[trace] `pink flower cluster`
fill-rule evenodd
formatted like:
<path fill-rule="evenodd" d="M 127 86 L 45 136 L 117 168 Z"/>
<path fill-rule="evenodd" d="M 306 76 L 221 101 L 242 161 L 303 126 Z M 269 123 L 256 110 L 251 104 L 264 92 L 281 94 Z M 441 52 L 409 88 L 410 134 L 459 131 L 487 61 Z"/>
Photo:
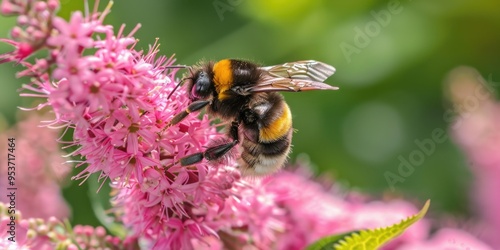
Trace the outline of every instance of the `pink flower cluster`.
<path fill-rule="evenodd" d="M 15 166 L 15 182 L 14 182 L 16 188 L 17 186 L 16 209 L 23 211 L 24 215 L 30 218 L 40 218 L 47 219 L 54 216 L 60 219 L 67 218 L 70 212 L 68 207 L 61 193 L 61 186 L 65 181 L 71 170 L 64 162 L 66 161 L 62 156 L 63 154 L 57 141 L 59 130 L 50 130 L 39 126 L 40 121 L 43 117 L 35 114 L 29 116 L 24 120 L 18 123 L 16 127 L 5 131 L 1 131 L 0 136 L 0 141 L 7 142 L 9 138 L 14 138 L 15 148 L 14 154 L 15 156 L 14 165 L 9 165 L 7 160 L 0 162 L 0 190 L 6 190 L 10 186 L 7 177 L 8 166 Z M 3 194 L 0 198 L 0 202 L 9 203 L 11 199 Z M 8 152 L 7 144 L 3 143 L 0 146 L 0 152 Z M 50 206 L 39 206 L 44 203 L 51 204 Z"/>
<path fill-rule="evenodd" d="M 220 239 L 212 236 L 192 242 L 195 249 L 303 249 L 308 245 L 325 236 L 370 228 L 386 227 L 399 222 L 403 219 L 417 213 L 417 208 L 409 203 L 401 200 L 383 201 L 364 201 L 368 198 L 342 197 L 337 193 L 327 189 L 303 173 L 283 171 L 277 174 L 261 180 L 239 180 L 233 187 L 233 195 L 228 198 L 222 212 L 218 212 L 218 207 L 214 207 L 205 218 L 209 218 L 212 222 L 212 228 L 217 229 Z M 430 221 L 424 220 L 409 228 L 405 233 L 382 248 L 384 250 L 409 249 L 433 249 L 462 250 L 466 249 L 493 250 L 489 246 L 479 240 L 473 235 L 462 230 L 449 228 L 439 229 L 436 234 L 430 235 Z M 303 171 L 305 166 L 298 168 Z"/>
<path fill-rule="evenodd" d="M 10 215 L 9 209 L 6 205 L 0 202 L 0 249 L 5 250 L 27 250 L 31 249 L 42 250 L 65 249 L 66 250 L 91 249 L 129 250 L 138 249 L 137 238 L 129 238 L 122 240 L 116 237 L 108 235 L 103 227 L 95 227 L 77 225 L 71 229 L 61 221 L 53 217 L 46 219 L 35 218 L 23 219 L 19 213 L 14 216 Z M 15 233 L 11 234 L 12 229 Z"/>
<path fill-rule="evenodd" d="M 8 61 L 16 61 L 20 62 L 31 54 L 45 45 L 45 41 L 50 34 L 52 28 L 50 24 L 53 17 L 59 6 L 59 0 L 37 1 L 14 0 L 10 1 L 2 1 L 0 7 L 0 14 L 7 15 L 17 16 L 17 21 L 18 25 L 12 29 L 10 35 L 15 40 L 0 39 L 0 41 L 8 43 L 15 46 L 16 50 L 10 53 L 0 56 L 0 63 Z"/>
<path fill-rule="evenodd" d="M 44 98 L 48 101 L 37 108 L 51 106 L 56 116 L 51 126 L 62 126 L 73 129 L 73 140 L 68 146 L 78 147 L 71 155 L 84 157 L 77 167 L 84 168 L 74 179 L 86 179 L 90 174 L 100 173 L 100 180 L 110 179 L 121 193 L 117 199 L 117 204 L 122 204 L 126 213 L 122 220 L 134 233 L 168 247 L 184 246 L 193 238 L 217 234 L 203 219 L 203 211 L 213 204 L 222 207 L 235 180 L 239 179 L 239 172 L 225 166 L 209 166 L 204 163 L 182 168 L 177 162 L 181 157 L 204 150 L 204 146 L 219 135 L 206 116 L 199 118 L 195 115 L 190 116 L 174 126 L 167 125 L 171 118 L 186 108 L 189 100 L 183 88 L 174 92 L 176 71 L 168 68 L 175 60 L 158 55 L 157 43 L 146 53 L 134 49 L 136 41 L 132 36 L 136 29 L 128 35 L 123 35 L 124 25 L 115 35 L 113 27 L 102 23 L 109 10 L 109 6 L 100 14 L 96 8 L 90 13 L 73 12 L 69 21 L 56 16 L 45 16 L 43 20 L 36 15 L 27 23 L 18 23 L 26 30 L 48 27 L 40 40 L 17 36 L 7 42 L 16 46 L 16 51 L 2 55 L 3 61 L 18 61 L 28 68 L 18 75 L 34 77 L 35 81 L 23 87 L 31 92 L 22 95 Z M 33 8 L 46 1 L 5 1 L 2 6 L 10 10 L 19 8 L 20 12 L 6 11 L 20 16 L 33 16 Z M 29 63 L 20 46 L 28 46 L 34 50 L 47 48 L 48 56 Z"/>
<path fill-rule="evenodd" d="M 307 168 L 301 166 L 298 172 L 288 172 L 284 171 L 264 179 L 241 181 L 234 186 L 234 195 L 228 199 L 222 213 L 214 213 L 219 229 L 222 233 L 224 242 L 230 242 L 237 246 L 255 247 L 257 249 L 303 249 L 308 245 L 321 238 L 334 234 L 338 234 L 356 230 L 388 226 L 416 213 L 417 209 L 411 204 L 401 201 L 385 202 L 365 202 L 354 199 L 347 199 L 315 182 L 307 175 L 302 172 Z M 393 249 L 405 243 L 419 241 L 427 237 L 428 227 L 426 222 L 419 222 L 405 233 L 394 243 L 383 249 Z"/>

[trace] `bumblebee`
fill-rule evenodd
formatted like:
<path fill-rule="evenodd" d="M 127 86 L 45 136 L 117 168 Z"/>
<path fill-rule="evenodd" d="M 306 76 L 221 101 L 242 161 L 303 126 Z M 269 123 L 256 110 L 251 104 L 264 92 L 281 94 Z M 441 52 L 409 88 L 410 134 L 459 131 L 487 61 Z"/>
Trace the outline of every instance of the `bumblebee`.
<path fill-rule="evenodd" d="M 187 86 L 188 94 L 191 102 L 186 109 L 172 118 L 169 125 L 175 125 L 191 113 L 206 108 L 208 113 L 228 122 L 227 128 L 229 140 L 222 144 L 209 147 L 203 152 L 192 154 L 180 159 L 180 165 L 187 166 L 205 160 L 216 161 L 225 155 L 237 145 L 241 145 L 241 153 L 238 159 L 238 163 L 243 175 L 266 175 L 277 171 L 284 165 L 290 152 L 293 128 L 291 112 L 282 95 L 277 91 L 287 91 L 294 92 L 314 90 L 334 90 L 339 89 L 322 82 L 335 72 L 334 67 L 324 63 L 312 60 L 300 61 L 265 67 L 261 67 L 254 63 L 247 61 L 232 59 L 226 59 L 216 62 L 201 63 L 189 68 L 189 73 L 182 80 Z"/>

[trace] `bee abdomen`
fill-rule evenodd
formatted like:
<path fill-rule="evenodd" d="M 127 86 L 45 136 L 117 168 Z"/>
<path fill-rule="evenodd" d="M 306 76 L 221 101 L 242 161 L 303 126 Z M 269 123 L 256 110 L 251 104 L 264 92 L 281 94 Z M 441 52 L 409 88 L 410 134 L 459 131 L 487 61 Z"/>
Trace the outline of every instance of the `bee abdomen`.
<path fill-rule="evenodd" d="M 273 142 L 287 135 L 292 126 L 292 121 L 291 112 L 287 104 L 283 101 L 280 102 L 273 105 L 281 111 L 273 111 L 267 112 L 266 116 L 273 116 L 275 117 L 266 117 L 264 120 L 259 131 L 259 141 L 261 142 L 268 143 Z M 269 121 L 268 123 L 264 122 L 265 121 Z M 282 98 L 281 96 L 278 97 Z M 276 116 L 273 115 L 277 114 Z"/>
<path fill-rule="evenodd" d="M 243 140 L 242 145 L 243 151 L 239 162 L 244 174 L 257 175 L 264 175 L 275 172 L 283 166 L 287 159 L 289 151 L 290 151 L 291 139 L 293 129 L 291 127 L 285 135 L 272 142 L 255 142 L 248 140 Z"/>

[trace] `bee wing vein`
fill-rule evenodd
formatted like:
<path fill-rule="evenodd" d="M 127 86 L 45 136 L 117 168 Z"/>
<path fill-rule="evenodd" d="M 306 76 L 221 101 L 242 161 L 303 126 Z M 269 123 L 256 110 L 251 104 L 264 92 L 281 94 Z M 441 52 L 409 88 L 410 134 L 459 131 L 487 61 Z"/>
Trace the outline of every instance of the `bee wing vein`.
<path fill-rule="evenodd" d="M 336 90 L 339 88 L 323 83 L 309 80 L 285 78 L 281 77 L 264 76 L 259 84 L 250 86 L 244 89 L 244 93 L 266 92 L 275 91 L 286 91 L 295 92 L 313 90 Z"/>
<path fill-rule="evenodd" d="M 301 80 L 305 80 L 322 82 L 335 73 L 335 68 L 327 64 L 318 61 L 312 60 L 308 60 L 304 61 L 300 61 L 271 66 L 263 67 L 259 68 L 267 74 L 273 77 L 280 78 L 285 78 Z"/>

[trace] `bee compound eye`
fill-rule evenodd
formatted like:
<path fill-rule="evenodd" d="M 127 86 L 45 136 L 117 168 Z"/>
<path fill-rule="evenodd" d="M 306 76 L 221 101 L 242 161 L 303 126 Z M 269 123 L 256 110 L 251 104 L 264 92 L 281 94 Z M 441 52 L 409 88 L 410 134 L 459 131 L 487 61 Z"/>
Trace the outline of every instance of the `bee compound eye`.
<path fill-rule="evenodd" d="M 210 92 L 210 80 L 208 76 L 205 72 L 200 72 L 196 80 L 194 89 L 192 90 L 192 94 L 198 97 L 206 97 Z"/>

